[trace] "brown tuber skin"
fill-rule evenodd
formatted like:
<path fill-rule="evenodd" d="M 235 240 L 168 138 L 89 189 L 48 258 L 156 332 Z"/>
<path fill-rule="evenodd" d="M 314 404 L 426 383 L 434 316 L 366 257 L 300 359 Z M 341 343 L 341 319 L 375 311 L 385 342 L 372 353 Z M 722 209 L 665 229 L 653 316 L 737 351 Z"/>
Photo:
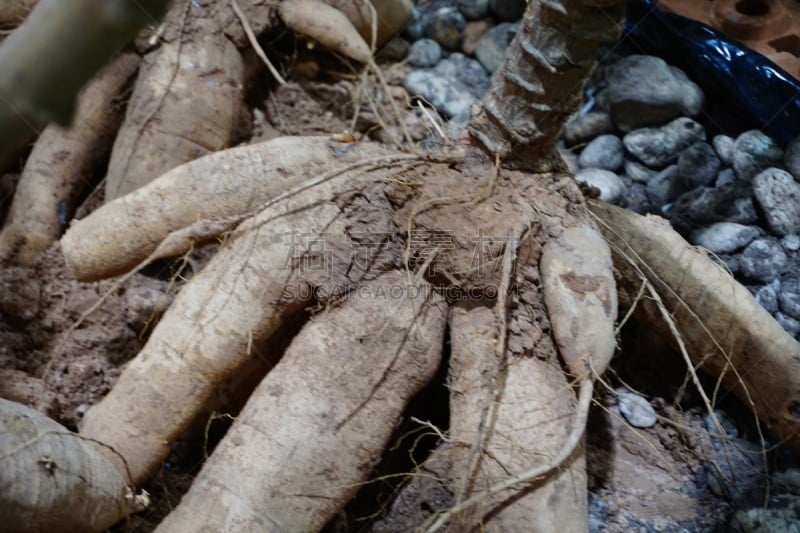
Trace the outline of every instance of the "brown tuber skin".
<path fill-rule="evenodd" d="M 439 367 L 447 306 L 426 282 L 410 283 L 406 273 L 390 272 L 363 286 L 339 306 L 321 313 L 297 335 L 281 360 L 254 391 L 253 395 L 175 510 L 156 529 L 160 532 L 181 532 L 195 524 L 214 531 L 315 531 L 322 528 L 367 480 L 407 402 L 429 381 Z"/>
<path fill-rule="evenodd" d="M 280 325 L 301 309 L 302 303 L 283 298 L 284 288 L 293 278 L 293 270 L 285 265 L 286 247 L 280 238 L 273 242 L 271 236 L 303 231 L 322 231 L 336 220 L 339 211 L 334 205 L 307 211 L 266 226 L 263 232 L 254 231 L 220 252 L 177 296 L 168 313 L 161 320 L 142 351 L 130 362 L 113 389 L 104 399 L 86 412 L 80 434 L 105 442 L 126 459 L 135 484 L 143 483 L 158 467 L 169 452 L 171 446 L 210 405 L 226 382 L 249 364 L 252 346 L 261 346 Z M 231 268 L 241 269 L 242 275 L 227 279 L 223 274 Z M 202 335 L 194 330 L 197 323 L 205 324 Z M 119 460 L 109 456 L 121 468 Z M 132 405 L 130 398 L 138 398 Z"/>
<path fill-rule="evenodd" d="M 323 137 L 281 137 L 261 144 L 239 147 L 215 153 L 169 171 L 156 180 L 132 193 L 104 205 L 84 219 L 74 220 L 61 241 L 64 255 L 70 271 L 79 280 L 92 281 L 122 274 L 149 257 L 170 234 L 200 220 L 213 220 L 256 211 L 269 201 L 291 190 L 340 163 L 345 166 L 362 158 L 368 159 L 389 153 L 386 148 L 369 145 L 335 156 L 336 144 Z M 178 255 L 188 250 L 193 243 L 186 241 L 184 248 L 173 248 L 172 253 Z M 133 226 L 139 229 L 131 233 Z"/>
<path fill-rule="evenodd" d="M 129 363 L 112 391 L 85 414 L 81 433 L 106 443 L 126 458 L 131 475 L 137 484 L 147 479 L 166 456 L 170 447 L 202 413 L 206 412 L 220 388 L 255 357 L 251 350 L 261 345 L 291 316 L 307 305 L 299 295 L 286 290 L 286 284 L 303 285 L 294 265 L 287 263 L 288 235 L 344 234 L 343 213 L 330 199 L 348 189 L 360 179 L 380 179 L 380 172 L 373 171 L 365 177 L 354 171 L 266 209 L 237 228 L 229 243 L 183 288 L 137 357 Z M 369 152 L 369 146 L 336 156 L 326 148 L 326 139 L 295 138 L 293 148 L 313 147 L 319 150 L 320 165 L 303 165 L 302 150 L 286 152 L 296 154 L 294 166 L 274 167 L 274 171 L 292 176 L 319 171 L 321 167 L 336 165 L 347 166 Z M 241 149 L 252 158 L 264 156 L 262 163 L 270 160 L 261 145 Z M 207 158 L 215 162 L 226 162 L 222 153 Z M 90 226 L 98 211 L 83 220 Z M 348 267 L 344 264 L 334 271 L 339 275 Z M 255 174 L 265 170 L 260 165 L 251 169 Z M 358 278 L 351 271 L 350 280 L 355 283 Z M 234 189 L 238 194 L 247 193 L 247 189 Z M 266 148 L 277 146 L 274 141 L 265 144 Z M 386 150 L 382 147 L 373 147 L 379 154 Z M 207 162 L 209 172 L 218 168 Z M 196 331 L 197 324 L 203 324 L 201 333 Z M 246 166 L 238 170 L 245 175 Z"/>
<path fill-rule="evenodd" d="M 478 523 L 508 531 L 527 529 L 547 532 L 564 526 L 569 532 L 588 529 L 584 455 L 580 449 L 591 403 L 594 378 L 604 372 L 615 351 L 614 321 L 617 314 L 616 291 L 609 248 L 599 233 L 588 225 L 566 227 L 561 234 L 544 245 L 539 263 L 544 300 L 559 353 L 580 384 L 577 406 L 562 371 L 538 357 L 510 358 L 505 350 L 490 346 L 492 316 L 478 310 L 454 310 L 451 324 L 453 340 L 452 386 L 454 395 L 451 403 L 453 444 L 453 472 L 462 472 L 462 479 L 454 480 L 457 498 L 455 505 L 441 514 L 427 531 L 436 531 L 447 522 L 455 529 L 467 529 Z M 536 398 L 532 398 L 528 389 L 531 382 L 538 383 Z M 539 480 L 527 498 L 524 485 Z M 560 422 L 571 412 L 575 412 L 568 427 Z M 493 390 L 494 396 L 480 398 L 481 391 Z"/>
<path fill-rule="evenodd" d="M 82 432 L 106 443 L 125 458 L 138 484 L 157 468 L 172 444 L 208 407 L 220 389 L 270 346 L 271 335 L 307 303 L 286 289 L 294 284 L 326 289 L 316 302 L 324 309 L 299 333 L 284 358 L 264 380 L 178 510 L 162 524 L 163 529 L 316 529 L 322 527 L 367 476 L 405 402 L 431 377 L 443 339 L 445 305 L 404 298 L 399 303 L 359 298 L 357 289 L 421 278 L 460 291 L 499 286 L 496 300 L 451 305 L 452 365 L 450 369 L 453 469 L 441 478 L 454 496 L 453 506 L 430 518 L 430 531 L 449 524 L 452 529 L 587 529 L 584 459 L 580 445 L 595 376 L 604 370 L 614 350 L 615 289 L 609 255 L 571 178 L 559 173 L 552 142 L 577 97 L 580 81 L 592 67 L 596 45 L 617 31 L 604 15 L 622 13 L 620 0 L 531 0 L 524 26 L 494 84 L 470 125 L 471 144 L 449 162 L 426 153 L 398 171 L 387 158 L 370 168 L 369 176 L 346 173 L 343 179 L 313 180 L 325 173 L 307 162 L 346 168 L 365 154 L 336 158 L 327 152 L 325 139 L 294 139 L 300 163 L 287 167 L 277 188 L 298 185 L 285 197 L 272 189 L 252 204 L 237 198 L 221 211 L 180 211 L 193 187 L 205 187 L 204 174 L 228 173 L 226 157 L 258 160 L 262 147 L 246 147 L 183 166 L 112 205 L 121 210 L 130 197 L 152 210 L 139 228 L 136 210 L 125 212 L 124 224 L 75 255 L 88 258 L 87 278 L 101 270 L 109 241 L 136 240 L 136 250 L 114 254 L 112 273 L 137 265 L 161 240 L 198 218 L 254 215 L 234 230 L 218 255 L 186 286 L 138 356 L 128 366 L 113 391 L 87 413 Z M 334 269 L 314 279 L 296 265 L 316 257 L 308 244 L 296 262 L 287 262 L 280 236 L 299 233 L 347 241 L 355 228 L 381 227 L 408 247 L 359 272 L 342 267 L 350 248 L 333 246 Z M 532 311 L 531 330 L 538 336 L 527 346 L 513 348 L 505 336 L 512 330 L 508 312 L 524 298 L 510 288 L 516 284 Z M 525 226 L 525 246 L 494 240 L 480 265 L 472 264 L 474 248 L 465 243 L 481 229 L 500 239 L 521 225 Z M 447 262 L 437 242 L 411 240 L 411 230 L 459 234 Z M 765 403 L 764 417 L 792 415 L 789 403 L 774 403 Z M 501 156 L 503 164 L 544 170 L 539 174 L 514 172 L 493 163 L 486 153 Z M 797 348 L 780 337 L 776 345 L 792 352 L 779 370 L 790 367 Z M 779 393 L 796 398 L 794 384 L 778 376 Z M 512 275 L 513 255 L 526 270 L 526 282 Z M 362 213 L 353 208 L 354 197 L 378 207 Z M 579 387 L 578 399 L 561 367 L 563 361 Z M 245 181 L 270 163 L 245 168 Z M 503 264 L 502 278 L 487 269 L 500 259 Z M 85 239 L 64 237 L 65 251 Z M 166 229 L 150 227 L 174 214 Z M 421 309 L 438 316 L 417 322 Z M 688 288 L 681 278 L 665 287 Z M 110 452 L 108 456 L 122 470 L 124 462 Z M 700 317 L 716 311 L 713 306 L 701 308 Z M 287 23 L 292 21 L 291 8 L 282 8 Z M 306 163 L 313 168 L 294 181 Z M 731 342 L 757 343 L 747 336 Z M 311 35 L 325 25 L 317 19 Z"/>
<path fill-rule="evenodd" d="M 797 409 L 797 400 L 800 396 L 800 344 L 775 321 L 746 288 L 741 285 L 723 268 L 709 259 L 703 252 L 687 243 L 663 218 L 642 215 L 598 202 L 590 202 L 590 210 L 598 219 L 598 225 L 614 251 L 614 264 L 620 275 L 621 292 L 630 301 L 646 280 L 655 288 L 677 329 L 668 329 L 663 312 L 649 297 L 637 302 L 637 315 L 671 342 L 676 343 L 676 332 L 680 336 L 694 365 L 716 377 L 776 433 L 783 443 L 800 450 L 800 414 Z M 633 268 L 632 259 L 638 268 Z"/>
<path fill-rule="evenodd" d="M 30 266 L 41 253 L 60 237 L 69 218 L 74 211 L 76 199 L 89 184 L 94 167 L 107 161 L 113 138 L 122 120 L 118 97 L 133 78 L 139 63 L 139 57 L 134 54 L 123 54 L 99 73 L 98 77 L 88 84 L 79 95 L 75 118 L 71 127 L 67 129 L 57 125 L 50 125 L 42 133 L 28 159 L 17 187 L 8 217 L 0 233 L 0 264 Z"/>
<path fill-rule="evenodd" d="M 234 140 L 239 123 L 244 93 L 244 64 L 237 48 L 219 28 L 215 19 L 213 5 L 200 9 L 190 9 L 178 1 L 167 17 L 167 41 L 145 56 L 126 114 L 125 120 L 115 141 L 105 184 L 106 201 L 122 196 L 146 184 L 174 167 L 202 156 L 229 147 Z"/>
<path fill-rule="evenodd" d="M 0 398 L 0 513 L 2 530 L 7 532 L 46 533 L 54 531 L 98 532 L 106 529 L 146 505 L 146 497 L 135 496 L 120 473 L 107 459 L 97 452 L 92 444 L 33 409 Z"/>
<path fill-rule="evenodd" d="M 379 47 L 401 32 L 412 18 L 413 5 L 411 0 L 384 0 L 373 2 L 377 25 L 377 35 L 375 35 L 375 46 Z M 372 31 L 372 12 L 369 8 L 369 3 L 365 1 L 339 0 L 325 0 L 325 2 L 345 14 L 355 27 L 366 43 L 371 43 L 373 38 Z"/>
<path fill-rule="evenodd" d="M 372 54 L 368 45 L 344 13 L 320 0 L 293 0 L 288 2 L 283 2 L 280 6 L 280 16 L 288 27 L 301 34 L 312 38 L 328 49 L 365 64 L 369 64 L 372 60 Z"/>
<path fill-rule="evenodd" d="M 490 308 L 461 306 L 452 308 L 450 321 L 452 350 L 450 367 L 451 411 L 451 428 L 452 448 L 444 453 L 452 462 L 452 489 L 457 495 L 455 505 L 470 497 L 477 496 L 478 502 L 452 517 L 451 530 L 468 530 L 476 524 L 485 524 L 501 531 L 551 531 L 558 528 L 568 531 L 587 530 L 587 509 L 585 459 L 582 451 L 574 454 L 550 480 L 526 494 L 514 488 L 487 494 L 491 487 L 509 477 L 509 473 L 521 472 L 555 454 L 570 433 L 566 421 L 574 417 L 575 397 L 562 371 L 538 357 L 524 357 L 512 362 L 509 354 L 499 358 L 495 349 L 498 326 L 495 313 Z M 530 382 L 538 383 L 535 399 L 531 396 Z M 501 395 L 496 394 L 498 386 L 504 388 Z M 532 409 L 533 403 L 542 407 Z"/>
<path fill-rule="evenodd" d="M 350 190 L 361 190 L 369 184 L 393 183 L 377 197 L 405 198 L 410 192 L 414 199 L 392 215 L 403 228 L 412 215 L 416 228 L 449 229 L 465 234 L 485 227 L 491 234 L 504 235 L 521 220 L 538 221 L 539 215 L 532 203 L 549 197 L 553 203 L 546 208 L 553 218 L 541 221 L 548 226 L 547 234 L 567 233 L 561 219 L 579 223 L 568 215 L 570 202 L 554 195 L 552 191 L 570 189 L 576 202 L 580 199 L 572 181 L 551 176 L 532 181 L 523 173 L 503 173 L 492 202 L 440 202 L 448 190 L 467 179 L 482 183 L 493 171 L 486 158 L 474 151 L 460 156 L 468 159 L 455 170 L 447 163 L 424 164 L 427 179 L 421 189 L 406 190 L 407 184 L 394 178 L 392 165 L 365 173 L 363 180 L 345 176 L 326 182 L 268 208 L 236 230 L 230 242 L 183 290 L 169 311 L 161 321 L 141 353 L 131 362 L 110 394 L 87 412 L 82 433 L 107 443 L 127 459 L 135 480 L 142 481 L 157 467 L 173 443 L 205 409 L 220 383 L 227 381 L 248 360 L 250 346 L 259 346 L 300 303 L 287 300 L 284 287 L 302 282 L 301 273 L 285 266 L 285 244 L 274 237 L 298 232 L 341 236 L 349 225 L 331 200 Z M 562 376 L 559 366 L 536 369 L 554 387 L 553 396 L 568 411 L 575 395 L 564 382 L 553 381 L 553 375 Z M 557 432 L 529 434 L 542 448 L 555 454 L 564 444 L 566 427 Z M 530 493 L 534 507 L 553 490 L 575 494 L 583 492 L 567 490 L 555 476 Z M 532 368 L 509 381 L 508 394 L 520 405 Z M 472 247 L 454 256 L 453 272 L 471 272 Z M 336 267 L 330 281 L 334 285 L 357 282 L 356 273 Z M 349 150 L 334 164 L 347 169 L 347 161 L 357 161 L 372 145 L 360 144 L 361 156 Z M 540 400 L 549 404 L 556 400 L 548 394 L 530 398 L 525 408 L 533 412 L 548 411 L 530 407 Z M 412 256 L 429 257 L 435 244 L 418 244 L 411 251 Z M 489 278 L 474 272 L 461 281 L 463 288 L 474 282 L 493 283 Z M 511 485 L 498 489 L 492 484 L 490 498 L 511 494 Z M 324 145 L 324 140 L 298 139 L 299 146 Z M 484 493 L 471 493 L 462 505 L 485 499 Z M 506 206 L 506 217 L 497 217 L 497 201 Z M 208 157 L 209 171 L 225 159 Z M 525 473 L 529 461 L 521 459 L 515 471 Z M 518 416 L 511 411 L 503 417 L 511 426 Z M 438 201 L 443 204 L 423 211 L 417 209 Z M 258 153 L 260 146 L 240 149 Z M 584 428 L 576 421 L 578 439 Z M 613 282 L 599 288 L 613 291 Z M 580 505 L 577 501 L 563 508 L 573 509 Z M 332 257 L 349 256 L 344 250 Z M 605 307 L 604 312 L 613 314 L 614 308 Z M 133 406 L 129 401 L 132 396 L 139 399 Z M 548 462 L 546 473 L 556 468 Z M 154 376 L 170 386 L 159 385 Z M 503 455 L 503 445 L 494 452 Z M 531 420 L 532 428 L 542 421 Z"/>

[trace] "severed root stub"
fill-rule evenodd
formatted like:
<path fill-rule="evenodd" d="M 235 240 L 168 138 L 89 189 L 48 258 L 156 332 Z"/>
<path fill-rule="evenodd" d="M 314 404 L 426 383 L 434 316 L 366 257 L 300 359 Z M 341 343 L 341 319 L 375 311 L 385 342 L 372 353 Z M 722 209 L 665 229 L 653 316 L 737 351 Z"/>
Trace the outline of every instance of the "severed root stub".
<path fill-rule="evenodd" d="M 94 448 L 93 444 L 36 411 L 20 404 L 0 399 L 0 513 L 3 531 L 47 532 L 52 531 L 102 531 L 147 505 L 148 501 L 146 494 L 136 496 L 119 471 Z"/>

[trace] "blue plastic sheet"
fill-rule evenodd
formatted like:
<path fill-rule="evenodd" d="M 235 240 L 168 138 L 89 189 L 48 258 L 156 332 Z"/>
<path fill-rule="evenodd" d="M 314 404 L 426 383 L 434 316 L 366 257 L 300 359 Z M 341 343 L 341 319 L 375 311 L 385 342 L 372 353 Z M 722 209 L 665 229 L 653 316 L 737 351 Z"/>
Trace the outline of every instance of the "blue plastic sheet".
<path fill-rule="evenodd" d="M 656 7 L 654 0 L 633 0 L 629 3 L 624 36 L 644 52 L 661 57 L 667 62 L 680 68 L 703 89 L 707 100 L 705 111 L 712 134 L 720 132 L 735 135 L 749 129 L 759 129 L 784 146 L 800 133 L 800 83 L 764 56 L 707 26 L 696 21 L 662 11 Z"/>

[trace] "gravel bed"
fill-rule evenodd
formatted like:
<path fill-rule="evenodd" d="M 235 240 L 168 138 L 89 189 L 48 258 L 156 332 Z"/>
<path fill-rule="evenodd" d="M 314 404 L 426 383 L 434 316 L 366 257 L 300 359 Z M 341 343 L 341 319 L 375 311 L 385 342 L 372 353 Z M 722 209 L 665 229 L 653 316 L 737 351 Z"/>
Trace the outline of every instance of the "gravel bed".
<path fill-rule="evenodd" d="M 643 55 L 623 46 L 611 45 L 600 53 L 601 63 L 584 88 L 583 105 L 565 126 L 558 148 L 577 179 L 599 189 L 602 200 L 642 213 L 656 214 L 667 219 L 689 242 L 705 248 L 721 261 L 792 336 L 800 338 L 800 137 L 783 147 L 759 130 L 724 132 L 704 110 L 704 92 L 683 71 L 654 56 Z M 407 62 L 413 67 L 403 82 L 409 93 L 423 97 L 446 121 L 453 132 L 468 122 L 471 105 L 483 96 L 518 26 L 526 2 L 515 0 L 433 0 L 416 5 L 414 20 L 402 37 L 410 44 Z M 714 413 L 731 430 L 726 438 L 744 452 L 729 462 L 723 445 L 715 439 L 712 447 L 720 459 L 697 469 L 695 484 L 684 491 L 701 501 L 709 493 L 729 506 L 716 517 L 715 529 L 742 531 L 776 531 L 795 526 L 800 517 L 800 499 L 791 493 L 800 485 L 800 470 L 773 473 L 792 489 L 773 491 L 770 510 L 763 507 L 746 487 L 762 487 L 766 472 L 759 458 L 761 448 L 752 434 L 746 439 L 723 409 Z M 590 495 L 591 531 L 641 530 L 675 531 L 708 530 L 709 522 L 686 527 L 679 521 L 659 516 L 647 523 L 638 515 L 620 511 L 603 491 L 593 490 Z M 618 411 L 630 425 L 646 428 L 656 425 L 656 415 L 650 401 L 619 389 Z M 728 476 L 743 478 L 731 485 L 721 481 Z"/>
<path fill-rule="evenodd" d="M 794 338 L 800 338 L 800 182 L 800 137 L 784 148 L 758 130 L 744 131 L 734 136 L 708 133 L 718 129 L 703 112 L 704 92 L 679 69 L 654 56 L 622 53 L 611 47 L 586 87 L 583 108 L 566 124 L 560 144 L 562 155 L 579 180 L 599 189 L 602 199 L 642 213 L 655 213 L 667 218 L 688 241 L 712 251 Z M 480 0 L 432 1 L 416 7 L 416 18 L 404 35 L 411 42 L 408 61 L 413 67 L 403 82 L 409 93 L 424 97 L 456 129 L 467 122 L 472 104 L 482 96 L 517 29 L 524 3 Z"/>

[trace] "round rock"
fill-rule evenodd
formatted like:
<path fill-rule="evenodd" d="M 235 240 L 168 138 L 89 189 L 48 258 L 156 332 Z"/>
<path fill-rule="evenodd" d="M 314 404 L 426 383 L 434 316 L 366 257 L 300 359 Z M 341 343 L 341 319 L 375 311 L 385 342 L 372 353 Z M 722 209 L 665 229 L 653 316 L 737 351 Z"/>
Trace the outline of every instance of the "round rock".
<path fill-rule="evenodd" d="M 463 84 L 474 98 L 481 98 L 488 89 L 491 82 L 491 76 L 487 70 L 476 60 L 468 57 L 461 53 L 451 53 L 448 57 L 439 62 L 435 70 L 445 76 L 449 76 L 455 78 Z"/>
<path fill-rule="evenodd" d="M 629 131 L 646 126 L 661 124 L 680 116 L 696 116 L 703 106 L 703 94 L 698 85 L 688 79 L 681 70 L 670 66 L 660 58 L 644 55 L 631 55 L 620 60 L 610 68 L 607 75 L 608 89 L 607 99 L 613 121 L 621 131 Z"/>
<path fill-rule="evenodd" d="M 768 283 L 777 278 L 785 271 L 788 263 L 788 258 L 779 242 L 772 238 L 760 238 L 751 242 L 738 257 L 740 272 L 752 280 Z"/>
<path fill-rule="evenodd" d="M 440 60 L 442 56 L 442 49 L 438 42 L 427 38 L 423 38 L 413 43 L 410 48 L 408 56 L 408 63 L 414 67 L 419 68 L 426 68 L 435 66 Z"/>
<path fill-rule="evenodd" d="M 800 320 L 800 279 L 796 278 L 787 278 L 781 284 L 781 289 L 778 295 L 778 299 L 780 311 L 793 318 Z"/>
<path fill-rule="evenodd" d="M 784 330 L 794 337 L 798 337 L 800 334 L 800 321 L 786 315 L 779 311 L 774 314 L 775 318 L 777 322 L 781 325 Z"/>
<path fill-rule="evenodd" d="M 759 288 L 754 295 L 757 302 L 766 310 L 771 314 L 773 314 L 778 311 L 778 292 L 780 288 L 780 280 L 773 280 L 772 282 Z"/>
<path fill-rule="evenodd" d="M 613 172 L 604 169 L 592 168 L 582 168 L 575 176 L 576 181 L 583 183 L 596 188 L 600 191 L 600 199 L 609 203 L 617 203 L 625 190 L 624 182 Z"/>
<path fill-rule="evenodd" d="M 593 491 L 589 491 L 588 496 L 588 521 L 589 531 L 600 531 L 604 530 L 609 522 L 610 514 L 610 508 L 609 504 Z"/>
<path fill-rule="evenodd" d="M 715 182 L 715 186 L 720 187 L 729 185 L 733 185 L 737 180 L 733 169 L 729 168 L 723 168 L 718 174 Z"/>
<path fill-rule="evenodd" d="M 675 201 L 675 209 L 679 209 L 688 219 L 701 224 L 725 221 L 748 225 L 755 223 L 758 219 L 750 188 L 746 184 L 738 183 L 720 187 L 699 187 L 683 194 Z"/>
<path fill-rule="evenodd" d="M 406 26 L 402 33 L 402 35 L 410 41 L 414 42 L 419 39 L 423 38 L 426 15 L 424 8 L 419 8 L 415 7 L 412 11 L 412 19 Z"/>
<path fill-rule="evenodd" d="M 624 161 L 624 147 L 622 141 L 615 135 L 608 134 L 597 137 L 588 144 L 581 153 L 579 157 L 579 165 L 584 168 L 591 167 L 615 171 L 619 170 L 622 166 Z"/>
<path fill-rule="evenodd" d="M 670 166 L 654 175 L 646 184 L 646 193 L 651 205 L 662 206 L 676 199 L 680 191 L 677 182 L 678 173 L 677 170 L 677 165 L 670 165 Z"/>
<path fill-rule="evenodd" d="M 489 14 L 489 0 L 458 0 L 457 5 L 460 12 L 469 20 L 476 20 L 485 17 Z"/>
<path fill-rule="evenodd" d="M 781 240 L 781 243 L 785 250 L 791 252 L 795 252 L 800 250 L 800 235 L 796 234 L 785 235 Z"/>
<path fill-rule="evenodd" d="M 800 181 L 800 137 L 797 137 L 791 141 L 787 147 L 784 157 L 784 162 L 785 166 L 795 179 Z"/>
<path fill-rule="evenodd" d="M 407 59 L 411 46 L 408 41 L 399 35 L 397 35 L 385 44 L 381 49 L 377 51 L 375 58 L 379 63 L 391 63 L 393 64 Z"/>
<path fill-rule="evenodd" d="M 705 130 L 700 124 L 687 117 L 681 117 L 659 128 L 644 128 L 635 130 L 624 136 L 623 142 L 628 152 L 646 165 L 652 168 L 662 168 L 667 165 L 676 162 L 682 151 L 696 142 L 705 140 Z"/>
<path fill-rule="evenodd" d="M 476 57 L 486 70 L 492 73 L 496 71 L 502 64 L 505 58 L 506 52 L 519 27 L 519 23 L 501 23 L 488 31 L 482 36 L 477 45 L 475 52 Z"/>
<path fill-rule="evenodd" d="M 773 473 L 771 477 L 773 486 L 779 487 L 782 489 L 787 489 L 796 494 L 800 494 L 800 469 L 796 468 L 788 468 L 788 469 L 778 472 Z"/>
<path fill-rule="evenodd" d="M 740 266 L 738 258 L 733 255 L 729 255 L 722 254 L 711 259 L 718 259 L 721 263 L 731 274 L 735 275 L 740 271 Z"/>
<path fill-rule="evenodd" d="M 792 533 L 800 530 L 797 525 L 800 521 L 800 499 L 797 495 L 798 491 L 792 490 L 788 492 L 775 489 L 774 483 L 770 492 L 770 501 L 769 506 L 746 506 L 733 514 L 724 529 L 728 531 L 743 532 L 779 532 Z M 752 4 L 757 7 L 762 4 Z M 734 501 L 739 501 L 732 498 L 728 499 Z"/>
<path fill-rule="evenodd" d="M 464 29 L 461 51 L 468 56 L 474 56 L 479 42 L 485 33 L 494 26 L 488 18 L 483 20 L 468 22 Z"/>
<path fill-rule="evenodd" d="M 635 161 L 625 160 L 623 167 L 625 174 L 635 182 L 644 183 L 648 183 L 653 176 L 656 175 L 656 172 Z"/>
<path fill-rule="evenodd" d="M 741 134 L 735 141 L 732 156 L 732 165 L 739 180 L 750 181 L 759 173 L 767 168 L 780 166 L 784 158 L 784 153 L 780 148 L 770 137 L 758 130 L 751 130 Z"/>
<path fill-rule="evenodd" d="M 441 113 L 448 117 L 465 119 L 469 117 L 470 108 L 475 98 L 470 92 L 469 88 L 458 80 L 441 74 L 434 70 L 413 70 L 407 74 L 404 80 L 404 86 L 411 95 L 418 95 L 423 97 Z"/>
<path fill-rule="evenodd" d="M 719 435 L 719 429 L 721 429 L 725 436 L 729 439 L 737 438 L 739 434 L 738 428 L 735 422 L 723 411 L 718 409 L 713 411 L 713 414 L 706 414 L 704 417 L 704 424 L 709 432 L 715 435 Z"/>
<path fill-rule="evenodd" d="M 780 236 L 800 232 L 800 183 L 794 180 L 793 176 L 786 171 L 775 168 L 769 168 L 756 175 L 753 181 L 753 189 L 754 195 L 763 212 L 767 225 L 772 232 Z"/>
<path fill-rule="evenodd" d="M 727 222 L 720 222 L 704 227 L 698 229 L 691 234 L 691 239 L 693 243 L 701 246 L 716 254 L 728 254 L 745 247 L 759 235 L 759 231 L 756 227 Z"/>
<path fill-rule="evenodd" d="M 654 409 L 646 399 L 636 394 L 623 390 L 618 390 L 618 405 L 621 413 L 632 426 L 639 428 L 649 428 L 654 426 L 657 421 L 657 416 Z"/>
<path fill-rule="evenodd" d="M 634 182 L 631 186 L 627 187 L 619 203 L 622 206 L 639 213 L 644 213 L 649 212 L 653 204 L 650 201 L 647 195 L 644 183 Z"/>
<path fill-rule="evenodd" d="M 527 0 L 489 0 L 489 7 L 494 14 L 496 19 L 501 22 L 511 22 L 519 20 L 523 14 L 527 4 Z"/>
<path fill-rule="evenodd" d="M 721 162 L 726 165 L 730 164 L 732 160 L 733 150 L 735 141 L 732 137 L 725 135 L 716 135 L 712 140 L 712 144 Z"/>
<path fill-rule="evenodd" d="M 592 111 L 587 113 L 577 116 L 569 120 L 565 125 L 562 133 L 562 137 L 566 145 L 570 146 L 582 143 L 604 134 L 610 133 L 614 131 L 614 127 L 609 114 L 601 111 Z"/>
<path fill-rule="evenodd" d="M 678 159 L 678 173 L 680 178 L 683 182 L 686 189 L 691 189 L 698 186 L 706 186 L 711 184 L 716 178 L 721 166 L 721 162 L 714 149 L 710 144 L 702 141 L 693 144 L 681 153 Z"/>
<path fill-rule="evenodd" d="M 578 163 L 578 159 L 576 155 L 572 152 L 560 146 L 558 149 L 559 154 L 564 162 L 569 173 L 574 174 L 579 171 L 580 167 Z"/>
<path fill-rule="evenodd" d="M 462 33 L 467 22 L 464 16 L 454 7 L 444 7 L 437 10 L 424 20 L 423 27 L 423 36 L 434 40 L 446 49 L 453 51 L 460 49 L 463 36 Z"/>

